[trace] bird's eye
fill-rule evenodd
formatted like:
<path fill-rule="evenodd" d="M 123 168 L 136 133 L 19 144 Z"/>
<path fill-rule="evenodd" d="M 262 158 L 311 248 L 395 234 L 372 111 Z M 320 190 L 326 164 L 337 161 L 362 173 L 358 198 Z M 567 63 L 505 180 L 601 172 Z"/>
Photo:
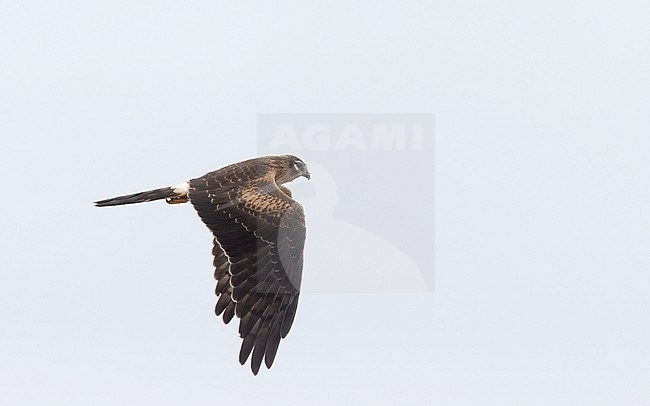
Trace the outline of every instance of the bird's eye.
<path fill-rule="evenodd" d="M 297 171 L 300 171 L 300 169 L 297 162 L 294 162 L 293 165 L 293 169 Z"/>

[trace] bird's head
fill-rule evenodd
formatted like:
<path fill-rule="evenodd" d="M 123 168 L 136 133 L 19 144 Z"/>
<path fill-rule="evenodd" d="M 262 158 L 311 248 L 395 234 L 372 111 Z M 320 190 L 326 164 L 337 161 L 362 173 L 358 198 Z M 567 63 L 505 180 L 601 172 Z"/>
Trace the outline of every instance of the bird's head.
<path fill-rule="evenodd" d="M 278 166 L 276 176 L 276 182 L 279 184 L 287 183 L 301 176 L 310 179 L 310 173 L 305 163 L 298 157 L 291 155 L 282 155 L 277 162 Z"/>

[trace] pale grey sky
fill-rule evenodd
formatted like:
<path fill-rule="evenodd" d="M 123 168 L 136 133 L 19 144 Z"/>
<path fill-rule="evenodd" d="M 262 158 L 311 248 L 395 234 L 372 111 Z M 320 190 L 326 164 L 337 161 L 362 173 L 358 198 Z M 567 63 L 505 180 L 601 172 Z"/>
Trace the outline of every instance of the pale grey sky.
<path fill-rule="evenodd" d="M 636 405 L 649 403 L 650 322 L 650 164 L 649 3 L 567 0 L 538 2 L 395 1 L 259 2 L 0 1 L 0 166 L 3 192 L 0 237 L 0 403 L 13 405 L 342 404 L 538 405 Z M 281 346 L 273 368 L 254 376 L 236 362 L 240 342 L 234 325 L 226 326 L 212 314 L 214 303 L 209 234 L 189 205 L 148 204 L 110 209 L 94 209 L 92 200 L 177 183 L 258 153 L 256 120 L 259 113 L 435 113 L 435 231 L 410 223 L 414 237 L 435 235 L 435 293 L 318 293 L 318 287 L 303 293 L 294 327 Z M 319 232 L 314 241 L 334 243 L 341 237 L 318 216 L 318 178 L 293 189 Z M 308 242 L 304 284 L 318 282 L 330 270 L 319 259 L 332 247 Z M 374 239 L 354 238 L 364 254 L 372 252 Z M 414 192 L 395 183 L 396 193 Z M 432 173 L 412 173 L 426 181 Z"/>

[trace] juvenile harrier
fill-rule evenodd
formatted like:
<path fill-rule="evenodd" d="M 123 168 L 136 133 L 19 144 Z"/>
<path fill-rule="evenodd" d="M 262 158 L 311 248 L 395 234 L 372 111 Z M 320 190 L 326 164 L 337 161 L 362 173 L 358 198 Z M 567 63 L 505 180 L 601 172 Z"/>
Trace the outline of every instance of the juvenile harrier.
<path fill-rule="evenodd" d="M 101 207 L 137 203 L 163 199 L 172 204 L 191 202 L 202 220 L 215 236 L 213 249 L 217 300 L 215 311 L 228 324 L 235 314 L 240 320 L 239 333 L 243 340 L 238 360 L 243 366 L 252 352 L 251 367 L 253 373 L 258 374 L 263 358 L 268 369 L 272 366 L 281 339 L 288 334 L 294 319 L 300 292 L 304 245 L 306 232 L 303 207 L 291 197 L 291 191 L 282 185 L 301 176 L 311 178 L 305 162 L 294 156 L 283 155 L 256 158 L 230 165 L 179 185 L 98 201 L 95 205 Z"/>

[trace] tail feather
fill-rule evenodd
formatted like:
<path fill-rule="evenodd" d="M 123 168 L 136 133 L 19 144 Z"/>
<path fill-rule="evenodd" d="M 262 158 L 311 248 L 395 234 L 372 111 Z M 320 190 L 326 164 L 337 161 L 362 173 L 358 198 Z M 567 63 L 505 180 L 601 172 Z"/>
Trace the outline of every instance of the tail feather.
<path fill-rule="evenodd" d="M 162 188 L 128 195 L 120 196 L 98 201 L 95 202 L 95 206 L 99 207 L 112 206 L 137 203 L 146 202 L 164 199 L 172 199 L 181 197 L 184 193 L 173 187 L 165 187 L 167 188 Z"/>

